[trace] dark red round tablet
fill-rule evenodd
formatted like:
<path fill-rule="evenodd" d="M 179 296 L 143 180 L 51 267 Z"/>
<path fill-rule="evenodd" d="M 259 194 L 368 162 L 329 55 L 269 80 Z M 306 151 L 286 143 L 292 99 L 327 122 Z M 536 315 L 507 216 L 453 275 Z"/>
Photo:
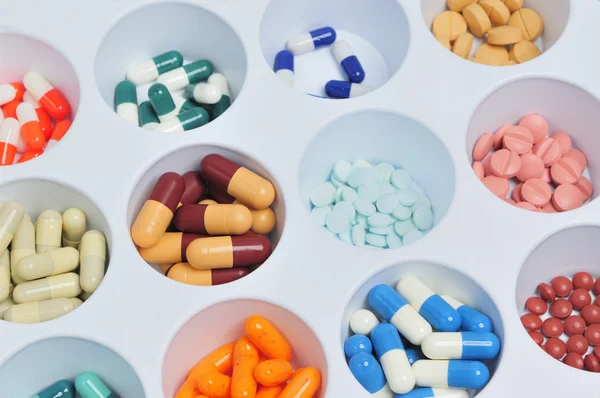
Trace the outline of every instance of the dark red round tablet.
<path fill-rule="evenodd" d="M 521 321 L 526 330 L 531 331 L 540 329 L 542 325 L 542 321 L 540 317 L 534 314 L 526 314 L 521 317 Z"/>
<path fill-rule="evenodd" d="M 544 337 L 542 333 L 538 331 L 529 331 L 528 333 L 529 335 L 534 341 L 537 345 L 542 346 L 544 342 Z"/>
<path fill-rule="evenodd" d="M 588 326 L 589 325 L 596 324 L 600 323 L 600 307 L 593 305 L 589 305 L 585 307 L 580 311 L 580 314 L 585 320 Z"/>
<path fill-rule="evenodd" d="M 594 356 L 600 360 L 600 346 L 598 346 L 594 347 L 594 348 L 593 352 L 592 352 Z"/>
<path fill-rule="evenodd" d="M 584 335 L 585 337 L 591 345 L 595 346 L 599 346 L 600 344 L 600 325 L 596 324 L 594 324 L 589 326 L 586 330 Z"/>
<path fill-rule="evenodd" d="M 551 304 L 550 309 L 550 313 L 557 318 L 564 319 L 571 315 L 573 308 L 572 304 L 568 300 L 564 299 L 559 299 Z"/>
<path fill-rule="evenodd" d="M 561 340 L 557 338 L 549 338 L 546 342 L 544 347 L 547 353 L 554 358 L 558 359 L 563 357 L 566 352 L 566 344 Z"/>
<path fill-rule="evenodd" d="M 556 298 L 556 294 L 554 290 L 550 285 L 545 283 L 542 283 L 538 285 L 538 294 L 539 292 L 541 298 L 547 302 L 553 302 Z"/>
<path fill-rule="evenodd" d="M 540 315 L 542 315 L 546 313 L 548 309 L 548 304 L 544 300 L 539 297 L 530 297 L 526 302 L 525 306 L 528 311 L 533 314 Z"/>
<path fill-rule="evenodd" d="M 581 316 L 577 315 L 570 315 L 564 322 L 565 329 L 565 333 L 570 336 L 577 335 L 581 335 L 585 332 L 586 328 L 586 322 Z"/>
<path fill-rule="evenodd" d="M 584 362 L 583 358 L 580 354 L 571 352 L 572 353 L 567 354 L 563 360 L 563 362 L 567 365 L 581 370 L 584 369 Z"/>
<path fill-rule="evenodd" d="M 587 290 L 583 289 L 575 289 L 572 293 L 569 299 L 572 304 L 574 309 L 579 310 L 583 309 L 587 305 L 591 304 L 592 298 L 590 294 Z"/>
<path fill-rule="evenodd" d="M 593 287 L 593 291 L 596 296 L 600 295 L 600 278 L 598 278 L 594 283 Z"/>
<path fill-rule="evenodd" d="M 564 325 L 559 319 L 555 318 L 549 318 L 544 320 L 542 326 L 542 331 L 546 336 L 551 337 L 560 337 L 563 333 L 564 329 Z"/>
<path fill-rule="evenodd" d="M 570 279 L 564 276 L 558 276 L 551 281 L 551 285 L 555 292 L 558 297 L 567 297 L 571 293 L 573 289 L 573 285 Z"/>
<path fill-rule="evenodd" d="M 577 354 L 584 355 L 588 351 L 589 345 L 588 341 L 584 336 L 580 335 L 574 335 L 569 338 L 566 344 L 568 353 L 569 352 L 579 353 Z"/>
<path fill-rule="evenodd" d="M 597 296 L 594 302 L 594 306 L 595 305 L 599 307 L 600 307 L 600 296 Z"/>
<path fill-rule="evenodd" d="M 585 272 L 579 272 L 574 275 L 572 279 L 573 287 L 576 289 L 586 289 L 584 290 L 589 291 L 593 288 L 594 282 L 593 278 L 589 273 Z"/>
<path fill-rule="evenodd" d="M 584 363 L 585 369 L 591 372 L 593 372 L 600 373 L 600 361 L 592 354 L 588 354 L 584 359 Z"/>

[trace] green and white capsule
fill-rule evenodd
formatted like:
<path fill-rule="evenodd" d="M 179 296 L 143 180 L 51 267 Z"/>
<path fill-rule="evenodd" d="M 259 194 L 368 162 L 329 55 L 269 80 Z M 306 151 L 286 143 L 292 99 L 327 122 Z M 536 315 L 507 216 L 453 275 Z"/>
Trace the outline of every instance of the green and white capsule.
<path fill-rule="evenodd" d="M 139 105 L 139 125 L 143 128 L 153 130 L 160 122 L 158 118 L 150 101 L 146 101 Z"/>
<path fill-rule="evenodd" d="M 165 85 L 157 83 L 150 87 L 148 93 L 148 97 L 159 120 L 162 123 L 174 118 L 178 114 L 175 103 L 171 94 Z"/>
<path fill-rule="evenodd" d="M 220 100 L 222 95 L 221 91 L 218 86 L 212 84 L 206 83 L 198 83 L 200 84 L 187 86 L 185 90 L 185 96 L 190 99 L 192 99 L 201 104 L 207 104 L 211 105 L 215 104 Z"/>
<path fill-rule="evenodd" d="M 183 57 L 178 51 L 170 51 L 153 58 L 142 62 L 132 67 L 127 71 L 126 78 L 137 86 L 149 83 L 156 80 L 161 74 L 171 71 L 180 67 L 183 65 Z"/>
<path fill-rule="evenodd" d="M 118 115 L 125 120 L 139 127 L 138 107 L 137 100 L 137 92 L 136 87 L 132 82 L 125 80 L 118 84 L 115 91 L 115 110 Z"/>
<path fill-rule="evenodd" d="M 229 91 L 228 84 L 226 77 L 222 74 L 218 73 L 213 73 L 208 79 L 208 83 L 215 85 L 220 89 L 222 95 L 220 99 L 213 107 L 212 111 L 212 115 L 213 119 L 215 119 L 225 112 L 229 108 L 231 104 L 231 96 Z"/>
<path fill-rule="evenodd" d="M 180 114 L 191 109 L 198 107 L 199 105 L 192 101 L 178 96 L 174 96 L 173 98 L 176 106 L 177 114 Z"/>
<path fill-rule="evenodd" d="M 199 60 L 161 75 L 157 80 L 157 82 L 165 85 L 172 92 L 183 89 L 190 84 L 194 84 L 208 79 L 213 72 L 213 66 L 209 61 L 203 60 Z"/>
<path fill-rule="evenodd" d="M 209 115 L 207 111 L 199 106 L 178 115 L 174 118 L 161 123 L 155 128 L 155 131 L 170 133 L 174 133 L 186 131 L 194 129 L 204 125 L 209 122 Z"/>

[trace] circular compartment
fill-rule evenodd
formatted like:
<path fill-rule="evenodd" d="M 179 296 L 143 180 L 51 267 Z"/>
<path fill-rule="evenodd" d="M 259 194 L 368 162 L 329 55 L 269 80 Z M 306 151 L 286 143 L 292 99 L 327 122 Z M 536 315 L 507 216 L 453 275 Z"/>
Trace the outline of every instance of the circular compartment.
<path fill-rule="evenodd" d="M 243 154 L 219 147 L 203 145 L 197 145 L 176 150 L 160 159 L 146 170 L 131 193 L 127 213 L 127 224 L 131 227 L 143 205 L 153 190 L 159 177 L 166 172 L 175 172 L 181 174 L 194 170 L 198 171 L 203 158 L 210 154 L 219 154 L 236 163 L 253 171 L 271 182 L 275 188 L 276 194 L 274 203 L 271 207 L 276 215 L 276 225 L 272 232 L 267 236 L 271 242 L 274 251 L 283 232 L 285 220 L 285 208 L 281 190 L 272 175 L 262 166 L 257 162 Z M 162 273 L 158 264 L 152 264 L 153 268 Z"/>
<path fill-rule="evenodd" d="M 542 55 L 550 49 L 559 40 L 565 29 L 569 20 L 570 14 L 571 0 L 558 0 L 549 2 L 545 0 L 525 0 L 523 7 L 532 9 L 540 15 L 544 23 L 544 29 L 542 35 L 533 43 L 542 51 Z M 439 14 L 448 10 L 447 4 L 447 0 L 421 0 L 421 8 L 426 28 L 431 31 L 434 18 Z M 487 40 L 478 38 L 474 36 L 473 45 L 469 58 L 475 56 L 475 51 L 480 44 L 488 42 Z M 440 44 L 440 50 L 445 50 Z"/>
<path fill-rule="evenodd" d="M 14 82 L 22 83 L 24 75 L 30 71 L 36 71 L 46 78 L 49 82 L 65 96 L 71 107 L 71 118 L 75 117 L 79 106 L 80 94 L 79 78 L 72 65 L 60 51 L 48 44 L 35 38 L 15 33 L 0 33 L 0 51 L 5 54 L 14 54 L 4 59 L 0 66 L 0 84 L 8 84 Z M 22 152 L 15 157 L 15 162 L 19 161 Z"/>
<path fill-rule="evenodd" d="M 215 304 L 195 315 L 184 324 L 174 336 L 167 349 L 162 366 L 162 376 L 163 392 L 165 396 L 173 396 L 183 383 L 186 375 L 193 365 L 210 352 L 227 343 L 234 342 L 245 335 L 244 324 L 247 318 L 253 315 L 261 315 L 270 321 L 282 334 L 288 341 L 292 347 L 294 356 L 292 362 L 294 369 L 309 366 L 319 369 L 322 376 L 322 385 L 314 398 L 321 398 L 325 397 L 328 376 L 326 357 L 319 339 L 305 322 L 293 313 L 276 305 L 263 301 L 248 299 L 236 299 Z"/>
<path fill-rule="evenodd" d="M 349 0 L 342 5 L 332 0 L 323 1 L 313 0 L 302 2 L 290 0 L 272 0 L 266 11 L 261 25 L 260 40 L 262 51 L 269 68 L 273 68 L 275 57 L 278 52 L 285 49 L 288 40 L 304 33 L 326 26 L 331 26 L 336 30 L 338 39 L 347 40 L 353 48 L 365 71 L 364 85 L 379 87 L 386 83 L 401 66 L 407 53 L 410 39 L 407 17 L 400 3 L 394 0 L 381 0 L 375 8 L 368 0 Z M 326 97 L 325 90 L 326 83 L 331 80 L 349 80 L 334 57 L 330 45 L 313 52 L 295 57 L 294 88 L 311 95 Z"/>
<path fill-rule="evenodd" d="M 107 248 L 106 255 L 106 273 L 104 278 L 110 277 L 110 262 L 112 243 L 112 235 L 107 220 L 95 203 L 77 189 L 56 182 L 40 179 L 30 179 L 9 182 L 0 186 L 0 202 L 16 201 L 21 204 L 25 211 L 35 224 L 38 215 L 45 210 L 52 209 L 61 213 L 70 208 L 79 208 L 85 213 L 87 223 L 86 230 L 97 230 L 102 232 L 106 239 Z M 96 292 L 103 288 L 102 282 Z"/>
<path fill-rule="evenodd" d="M 101 95 L 110 109 L 114 111 L 114 103 L 115 89 L 118 83 L 124 80 L 128 68 L 138 63 L 169 51 L 175 50 L 181 53 L 184 59 L 184 64 L 198 60 L 208 60 L 213 64 L 215 71 L 223 74 L 227 79 L 233 102 L 240 92 L 246 76 L 246 55 L 244 47 L 237 35 L 227 23 L 211 12 L 197 6 L 179 3 L 162 3 L 140 7 L 119 20 L 110 30 L 103 40 L 98 50 L 95 63 L 95 79 Z M 138 105 L 147 100 L 149 84 L 138 87 Z M 181 33 L 185 25 L 185 34 Z"/>
<path fill-rule="evenodd" d="M 90 371 L 96 373 L 112 391 L 120 396 L 137 397 L 145 396 L 142 385 L 134 369 L 117 353 L 103 345 L 91 341 L 73 337 L 58 337 L 39 341 L 30 345 L 18 352 L 4 363 L 0 368 L 0 380 L 3 386 L 3 394 L 8 397 L 30 397 L 60 380 L 67 379 L 74 382 L 77 375 L 85 371 Z"/>
<path fill-rule="evenodd" d="M 377 273 L 364 282 L 352 296 L 346 307 L 342 320 L 341 329 L 340 360 L 346 360 L 343 347 L 345 342 L 352 333 L 349 327 L 349 321 L 352 314 L 359 309 L 370 309 L 368 298 L 369 291 L 375 286 L 382 284 L 391 285 L 394 289 L 398 281 L 403 277 L 410 275 L 417 278 L 435 292 L 441 295 L 448 295 L 488 316 L 493 321 L 493 332 L 498 338 L 501 344 L 501 350 L 499 356 L 493 360 L 483 361 L 490 370 L 490 383 L 501 359 L 504 346 L 504 325 L 498 309 L 493 300 L 479 284 L 466 275 L 443 265 L 421 262 L 413 262 L 409 263 L 399 264 L 387 268 Z M 356 380 L 356 389 L 363 389 Z"/>
<path fill-rule="evenodd" d="M 583 151 L 588 159 L 587 168 L 582 174 L 589 179 L 594 186 L 600 186 L 600 173 L 598 159 L 598 154 L 600 150 L 600 141 L 594 131 L 595 127 L 600 123 L 600 101 L 587 91 L 573 84 L 558 80 L 546 78 L 528 78 L 513 81 L 501 86 L 484 99 L 476 109 L 470 121 L 466 136 L 467 159 L 472 165 L 473 161 L 473 148 L 478 138 L 483 134 L 487 132 L 493 133 L 506 124 L 516 124 L 525 115 L 535 113 L 542 115 L 548 121 L 550 134 L 560 130 L 567 132 L 572 137 L 572 147 Z M 577 109 L 572 109 L 566 104 L 578 103 Z M 589 200 L 594 200 L 599 192 L 595 190 Z M 511 181 L 511 192 L 515 184 Z"/>
<path fill-rule="evenodd" d="M 434 219 L 433 229 L 441 221 L 448 209 L 453 197 L 455 182 L 454 166 L 446 147 L 429 128 L 418 122 L 400 114 L 381 111 L 360 111 L 339 118 L 327 124 L 309 146 L 305 152 L 301 165 L 299 180 L 301 197 L 307 211 L 311 210 L 310 194 L 313 188 L 328 181 L 335 163 L 341 160 L 352 162 L 365 160 L 371 163 L 388 162 L 394 166 L 403 168 L 411 174 L 413 180 L 429 198 L 432 204 Z"/>

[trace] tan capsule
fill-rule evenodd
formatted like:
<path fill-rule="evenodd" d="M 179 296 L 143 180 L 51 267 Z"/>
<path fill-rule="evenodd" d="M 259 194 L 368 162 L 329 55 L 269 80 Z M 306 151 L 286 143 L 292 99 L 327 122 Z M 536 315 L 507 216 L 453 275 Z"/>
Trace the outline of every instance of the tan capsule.
<path fill-rule="evenodd" d="M 0 210 L 0 253 L 4 251 L 10 244 L 19 225 L 22 220 L 24 215 L 24 211 L 21 205 L 16 202 L 7 202 Z"/>
<path fill-rule="evenodd" d="M 84 291 L 82 291 L 82 293 L 77 297 L 84 302 L 90 298 L 88 297 L 91 297 L 93 293 L 89 293 Z"/>
<path fill-rule="evenodd" d="M 13 300 L 19 304 L 58 298 L 72 298 L 78 296 L 82 290 L 79 281 L 79 276 L 75 273 L 67 273 L 65 274 L 57 275 L 33 281 L 24 282 L 16 286 L 13 292 Z"/>
<path fill-rule="evenodd" d="M 4 320 L 16 323 L 23 323 L 27 324 L 38 323 L 58 318 L 67 314 L 74 310 L 75 307 L 73 302 L 67 298 L 58 298 L 56 299 L 46 300 L 14 305 L 7 310 L 4 315 Z"/>
<path fill-rule="evenodd" d="M 70 247 L 77 248 L 83 235 L 86 231 L 86 215 L 80 208 L 70 208 L 65 211 L 62 216 L 62 241 L 63 247 Z"/>
<path fill-rule="evenodd" d="M 275 228 L 276 222 L 276 216 L 274 212 L 271 208 L 267 208 L 262 210 L 256 210 L 248 207 L 248 209 L 250 210 L 252 217 L 251 231 L 258 235 L 265 235 L 271 232 Z M 245 205 L 238 200 L 234 200 L 233 204 L 241 204 L 247 207 L 246 205 Z"/>
<path fill-rule="evenodd" d="M 106 253 L 106 240 L 102 232 L 91 230 L 84 234 L 81 240 L 80 251 L 80 283 L 83 290 L 89 293 L 93 293 L 98 287 L 102 281 L 105 275 Z"/>
<path fill-rule="evenodd" d="M 0 256 L 0 301 L 4 301 L 9 296 L 10 292 L 11 281 L 10 266 L 10 258 L 9 249 L 5 249 Z"/>
<path fill-rule="evenodd" d="M 75 270 L 79 264 L 79 253 L 76 248 L 68 247 L 64 247 L 48 252 L 41 253 L 25 257 L 20 260 L 16 267 L 18 275 L 23 279 L 29 281 L 55 275 L 66 273 Z"/>
<path fill-rule="evenodd" d="M 53 250 L 61 247 L 62 227 L 62 216 L 57 210 L 44 210 L 38 217 L 36 225 L 36 249 L 37 253 L 41 253 Z"/>
<path fill-rule="evenodd" d="M 198 204 L 207 204 L 205 205 L 220 204 L 217 201 L 210 199 L 203 199 L 205 200 L 201 200 Z"/>
<path fill-rule="evenodd" d="M 174 264 L 169 263 L 167 264 L 160 264 L 159 267 L 161 272 L 165 275 L 167 274 L 169 270 Z"/>
<path fill-rule="evenodd" d="M 77 298 L 70 298 L 69 300 L 73 303 L 74 309 L 78 308 L 79 306 L 83 304 L 83 301 L 81 299 Z"/>
<path fill-rule="evenodd" d="M 9 308 L 16 304 L 12 298 L 12 295 L 9 295 L 6 299 L 0 302 L 0 319 L 4 319 L 4 315 Z"/>
<path fill-rule="evenodd" d="M 19 284 L 26 281 L 17 274 L 17 265 L 22 258 L 36 254 L 35 245 L 35 227 L 31 219 L 28 216 L 23 218 L 15 234 L 11 244 L 11 276 L 14 283 Z"/>

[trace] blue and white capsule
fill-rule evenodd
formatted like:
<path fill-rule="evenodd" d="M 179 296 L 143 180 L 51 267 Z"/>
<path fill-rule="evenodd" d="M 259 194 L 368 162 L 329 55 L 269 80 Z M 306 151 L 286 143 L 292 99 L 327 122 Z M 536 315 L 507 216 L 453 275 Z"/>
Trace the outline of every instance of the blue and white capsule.
<path fill-rule="evenodd" d="M 286 46 L 288 50 L 292 52 L 296 56 L 301 55 L 315 50 L 317 48 L 333 44 L 336 40 L 337 35 L 335 30 L 331 27 L 323 27 L 300 35 L 289 40 Z"/>
<path fill-rule="evenodd" d="M 473 308 L 460 302 L 452 297 L 445 295 L 441 297 L 455 309 L 456 309 L 461 316 L 461 330 L 475 332 L 492 332 L 493 324 L 490 318 Z"/>
<path fill-rule="evenodd" d="M 355 355 L 350 359 L 349 368 L 351 372 L 359 383 L 373 396 L 377 398 L 392 398 L 394 394 L 389 387 L 382 369 L 380 365 L 372 354 L 360 353 Z"/>
<path fill-rule="evenodd" d="M 406 393 L 412 390 L 415 385 L 415 379 L 408 358 L 406 354 L 398 332 L 394 326 L 388 323 L 381 323 L 372 331 L 371 336 L 374 348 L 391 390 L 400 394 Z"/>
<path fill-rule="evenodd" d="M 500 343 L 498 339 L 494 334 L 487 332 L 452 332 L 448 333 L 433 333 L 425 339 L 423 341 L 421 348 L 425 356 L 431 359 L 457 359 L 480 360 L 492 359 L 498 356 L 500 349 Z"/>
<path fill-rule="evenodd" d="M 459 330 L 461 325 L 462 320 L 460 314 L 449 304 L 414 276 L 406 276 L 399 280 L 395 290 L 410 303 L 431 325 L 440 332 L 455 332 Z"/>
<path fill-rule="evenodd" d="M 413 372 L 417 385 L 421 387 L 442 388 L 479 389 L 483 388 L 489 380 L 489 371 L 485 364 L 479 361 L 459 360 L 418 360 L 412 367 Z"/>
<path fill-rule="evenodd" d="M 371 341 L 367 336 L 357 334 L 352 336 L 347 339 L 344 345 L 344 350 L 347 357 L 351 358 L 355 355 L 362 352 L 363 353 L 372 354 L 373 347 Z"/>
<path fill-rule="evenodd" d="M 274 69 L 275 74 L 279 77 L 279 79 L 287 85 L 293 88 L 294 80 L 294 57 L 293 53 L 287 50 L 282 50 L 277 54 L 275 58 Z"/>
<path fill-rule="evenodd" d="M 368 93 L 374 90 L 374 88 L 370 86 L 345 81 L 331 80 L 326 84 L 325 89 L 327 95 L 331 98 L 345 99 L 358 97 Z"/>
<path fill-rule="evenodd" d="M 418 348 L 406 348 L 405 351 L 408 359 L 411 366 L 417 361 L 424 358 L 421 352 Z"/>
<path fill-rule="evenodd" d="M 440 388 L 418 388 L 406 394 L 399 394 L 394 397 L 396 398 L 469 398 L 469 394 L 467 390 L 456 389 Z"/>
<path fill-rule="evenodd" d="M 395 326 L 398 331 L 409 341 L 415 345 L 420 345 L 424 339 L 432 333 L 432 327 L 418 312 L 391 287 L 387 285 L 382 284 L 374 287 L 370 290 L 368 297 L 371 307 L 383 317 L 388 322 Z"/>
<path fill-rule="evenodd" d="M 361 83 L 365 78 L 365 72 L 359 60 L 355 54 L 349 42 L 342 40 L 337 40 L 332 46 L 332 50 L 335 58 L 345 72 L 351 82 L 356 83 Z"/>

